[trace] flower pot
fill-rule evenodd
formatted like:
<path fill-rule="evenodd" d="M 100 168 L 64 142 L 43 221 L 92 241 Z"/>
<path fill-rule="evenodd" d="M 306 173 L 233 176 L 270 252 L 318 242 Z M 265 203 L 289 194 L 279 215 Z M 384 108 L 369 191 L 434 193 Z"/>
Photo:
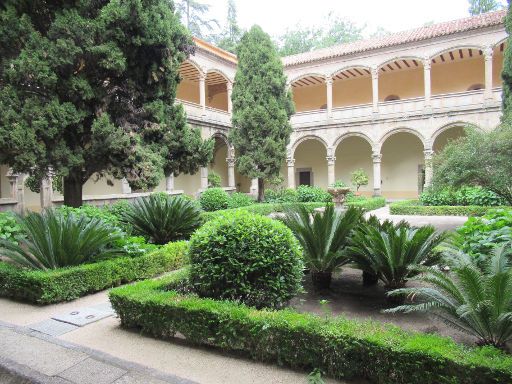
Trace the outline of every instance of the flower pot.
<path fill-rule="evenodd" d="M 327 191 L 332 197 L 332 199 L 335 204 L 335 208 L 339 209 L 340 208 L 342 207 L 346 199 L 347 194 L 350 192 L 350 188 L 346 187 L 329 187 Z"/>
<path fill-rule="evenodd" d="M 311 276 L 314 288 L 318 290 L 326 290 L 330 288 L 330 286 L 332 279 L 332 272 L 315 272 L 311 271 Z"/>

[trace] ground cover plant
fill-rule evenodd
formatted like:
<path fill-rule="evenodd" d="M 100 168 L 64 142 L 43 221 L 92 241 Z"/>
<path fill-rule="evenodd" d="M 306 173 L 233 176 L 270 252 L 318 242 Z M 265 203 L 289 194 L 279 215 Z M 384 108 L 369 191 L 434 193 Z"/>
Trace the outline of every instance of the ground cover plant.
<path fill-rule="evenodd" d="M 389 205 L 391 215 L 416 215 L 439 216 L 480 216 L 484 215 L 497 207 L 481 206 L 452 206 L 448 205 L 438 206 L 429 206 L 423 205 L 419 200 L 406 200 L 394 202 Z M 512 207 L 501 207 L 509 209 Z"/>
<path fill-rule="evenodd" d="M 506 200 L 495 193 L 491 191 L 478 186 L 474 187 L 466 186 L 456 189 L 448 187 L 435 189 L 436 188 L 431 188 L 423 192 L 420 196 L 421 203 L 426 206 L 488 206 L 503 206 L 507 204 Z"/>

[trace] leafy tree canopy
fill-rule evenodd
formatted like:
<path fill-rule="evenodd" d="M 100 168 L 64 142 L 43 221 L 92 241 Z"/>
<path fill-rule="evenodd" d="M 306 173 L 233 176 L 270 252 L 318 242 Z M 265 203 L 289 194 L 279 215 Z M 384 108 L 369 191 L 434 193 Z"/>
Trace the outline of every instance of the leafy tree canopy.
<path fill-rule="evenodd" d="M 490 132 L 481 132 L 467 127 L 465 136 L 455 141 L 449 142 L 441 153 L 435 156 L 433 162 L 434 173 L 433 184 L 434 188 L 445 187 L 459 187 L 465 185 L 479 185 L 492 191 L 505 199 L 512 206 L 512 160 L 512 127 L 507 123 Z"/>
<path fill-rule="evenodd" d="M 505 50 L 504 55 L 504 59 L 502 72 L 503 86 L 503 93 L 502 97 L 503 109 L 503 115 L 502 120 L 509 120 L 509 124 L 512 117 L 512 46 L 510 43 L 510 36 L 508 39 Z M 505 22 L 505 27 L 509 37 L 512 33 L 512 10 L 509 5 Z M 510 0 L 509 1 L 510 6 Z"/>
<path fill-rule="evenodd" d="M 17 172 L 27 173 L 40 179 L 51 172 L 64 177 L 64 200 L 66 205 L 79 206 L 82 202 L 82 186 L 92 175 L 125 177 L 134 189 L 146 189 L 157 185 L 164 174 L 192 173 L 211 158 L 212 142 L 202 142 L 199 131 L 188 128 L 183 107 L 174 104 L 180 64 L 193 49 L 191 40 L 166 0 L 84 0 L 80 1 L 6 0 L 0 10 L 0 145 L 0 162 L 8 164 Z"/>
<path fill-rule="evenodd" d="M 286 87 L 286 78 L 283 71 L 283 66 L 275 46 L 268 35 L 258 26 L 253 26 L 242 38 L 237 50 L 238 64 L 232 96 L 233 106 L 232 129 L 230 133 L 231 141 L 236 149 L 238 171 L 246 176 L 259 179 L 259 201 L 263 200 L 264 188 L 264 180 L 277 176 L 281 166 L 286 158 L 286 147 L 289 142 L 292 130 L 289 119 L 294 110 L 291 94 Z"/>
<path fill-rule="evenodd" d="M 469 0 L 469 11 L 470 15 L 478 15 L 480 14 L 498 10 L 503 7 L 501 1 L 495 0 Z"/>
<path fill-rule="evenodd" d="M 222 32 L 218 35 L 214 35 L 212 38 L 212 42 L 219 47 L 230 52 L 235 53 L 237 45 L 242 37 L 243 31 L 239 26 L 237 20 L 237 13 L 236 6 L 234 0 L 228 0 L 228 12 L 227 17 L 226 24 Z"/>
<path fill-rule="evenodd" d="M 211 5 L 194 0 L 176 0 L 176 6 L 177 10 L 182 20 L 192 35 L 204 39 L 209 40 L 212 33 L 215 27 L 219 27 L 218 21 L 214 18 L 209 18 L 210 6 Z"/>

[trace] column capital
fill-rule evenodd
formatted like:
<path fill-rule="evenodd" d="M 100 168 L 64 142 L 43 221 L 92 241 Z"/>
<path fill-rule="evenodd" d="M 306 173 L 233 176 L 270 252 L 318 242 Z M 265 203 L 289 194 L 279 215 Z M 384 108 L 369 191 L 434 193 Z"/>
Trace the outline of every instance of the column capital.
<path fill-rule="evenodd" d="M 424 68 L 425 71 L 430 71 L 431 69 L 431 59 L 429 57 L 425 57 L 422 61 Z"/>
<path fill-rule="evenodd" d="M 493 56 L 493 50 L 492 46 L 487 46 L 481 51 L 483 51 L 484 59 L 488 61 L 492 60 Z"/>
<path fill-rule="evenodd" d="M 326 76 L 325 83 L 329 85 L 332 85 L 333 81 L 333 78 L 330 76 Z"/>
<path fill-rule="evenodd" d="M 235 165 L 235 158 L 233 157 L 230 157 L 226 158 L 226 161 L 229 167 L 234 167 Z"/>
<path fill-rule="evenodd" d="M 226 85 L 228 93 L 230 91 L 232 91 L 233 83 L 231 81 L 227 81 Z"/>
<path fill-rule="evenodd" d="M 431 160 L 434 154 L 434 151 L 430 148 L 428 148 L 423 151 L 425 158 L 425 160 Z"/>
<path fill-rule="evenodd" d="M 287 166 L 290 167 L 294 167 L 295 163 L 295 159 L 293 158 L 288 158 L 287 161 Z"/>
<path fill-rule="evenodd" d="M 378 79 L 378 75 L 379 69 L 378 67 L 372 67 L 371 70 L 371 75 L 373 80 L 374 80 Z"/>
<path fill-rule="evenodd" d="M 328 165 L 333 165 L 335 163 L 336 157 L 333 155 L 328 155 L 330 156 L 326 156 L 326 159 L 328 163 Z"/>
<path fill-rule="evenodd" d="M 372 157 L 373 163 L 380 163 L 382 159 L 382 155 L 383 154 L 374 152 L 373 154 L 372 152 Z"/>

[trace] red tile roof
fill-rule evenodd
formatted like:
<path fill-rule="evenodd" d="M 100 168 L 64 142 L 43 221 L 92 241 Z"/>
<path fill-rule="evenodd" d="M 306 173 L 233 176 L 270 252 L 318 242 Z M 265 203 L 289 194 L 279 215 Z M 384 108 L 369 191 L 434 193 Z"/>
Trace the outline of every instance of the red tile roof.
<path fill-rule="evenodd" d="M 326 59 L 392 46 L 429 39 L 442 36 L 503 24 L 507 11 L 506 9 L 498 11 L 487 13 L 471 17 L 455 20 L 395 33 L 384 36 L 384 37 L 352 42 L 304 53 L 284 57 L 283 62 L 285 66 L 290 66 L 319 60 Z"/>

